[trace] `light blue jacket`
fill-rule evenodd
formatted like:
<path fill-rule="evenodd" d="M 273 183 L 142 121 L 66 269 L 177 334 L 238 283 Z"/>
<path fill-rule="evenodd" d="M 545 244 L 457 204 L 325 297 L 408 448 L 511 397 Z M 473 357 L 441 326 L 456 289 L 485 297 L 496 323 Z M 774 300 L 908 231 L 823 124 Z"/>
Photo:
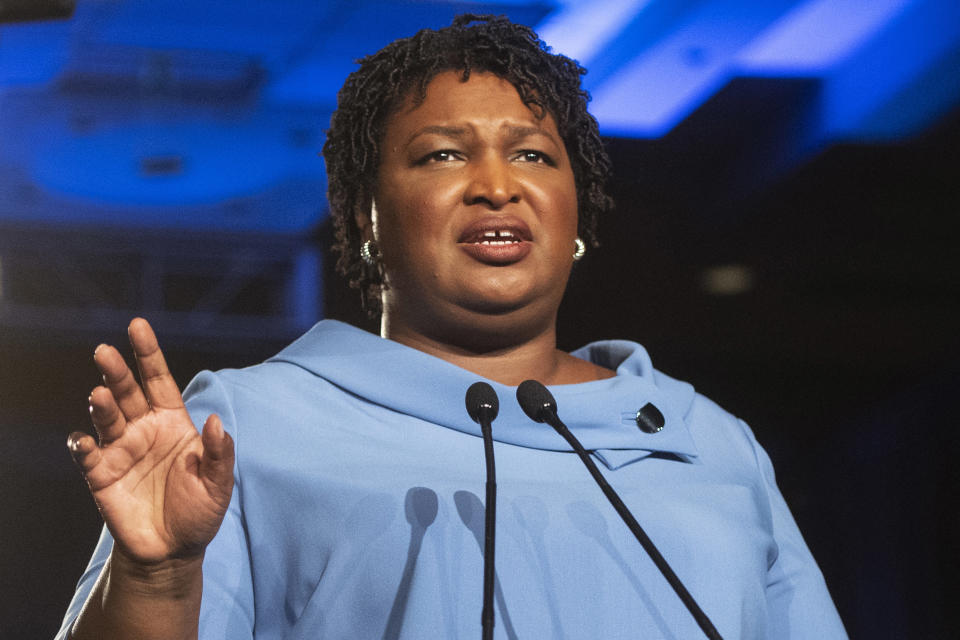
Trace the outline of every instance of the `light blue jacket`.
<path fill-rule="evenodd" d="M 479 428 L 466 413 L 463 394 L 479 377 L 437 358 L 334 321 L 324 321 L 272 359 L 248 369 L 201 373 L 186 389 L 187 405 L 197 426 L 216 411 L 237 443 L 236 486 L 228 515 L 205 556 L 201 640 L 281 639 L 479 638 L 481 633 L 484 461 Z M 847 637 L 821 576 L 776 486 L 770 461 L 747 426 L 683 383 L 654 370 L 644 349 L 632 342 L 613 341 L 591 344 L 574 354 L 617 371 L 609 380 L 551 387 L 562 419 L 594 454 L 607 478 L 725 639 L 828 640 Z M 579 459 L 549 426 L 532 422 L 516 404 L 514 388 L 492 383 L 500 398 L 500 414 L 493 426 L 498 484 L 496 638 L 658 639 L 687 640 L 704 637 L 695 621 L 601 493 Z M 105 531 L 68 611 L 58 640 L 76 616 L 110 551 L 111 539 Z M 636 412 L 651 402 L 666 418 L 662 432 L 648 434 L 637 428 Z"/>

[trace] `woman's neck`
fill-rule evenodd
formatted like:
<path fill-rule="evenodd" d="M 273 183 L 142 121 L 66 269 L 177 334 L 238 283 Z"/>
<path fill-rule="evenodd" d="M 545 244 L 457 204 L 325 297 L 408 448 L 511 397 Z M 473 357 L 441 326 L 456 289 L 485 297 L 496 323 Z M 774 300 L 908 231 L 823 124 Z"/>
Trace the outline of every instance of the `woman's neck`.
<path fill-rule="evenodd" d="M 549 385 L 578 383 L 612 377 L 616 374 L 610 370 L 573 356 L 557 349 L 555 325 L 548 326 L 544 330 L 511 343 L 500 340 L 495 342 L 479 340 L 473 335 L 471 340 L 439 339 L 423 332 L 412 331 L 407 325 L 391 323 L 385 315 L 381 327 L 382 336 L 444 360 L 484 378 L 514 387 L 524 380 L 533 379 Z"/>

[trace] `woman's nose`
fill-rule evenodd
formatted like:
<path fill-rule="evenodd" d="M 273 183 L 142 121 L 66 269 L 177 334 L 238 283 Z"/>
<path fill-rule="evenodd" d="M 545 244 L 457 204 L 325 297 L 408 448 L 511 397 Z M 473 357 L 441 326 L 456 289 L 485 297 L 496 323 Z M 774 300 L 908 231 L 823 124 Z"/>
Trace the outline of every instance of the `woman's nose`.
<path fill-rule="evenodd" d="M 519 202 L 521 195 L 520 186 L 512 172 L 509 161 L 504 158 L 494 157 L 490 156 L 474 160 L 470 169 L 469 182 L 464 193 L 464 197 L 467 204 L 485 204 L 494 209 L 499 209 L 510 203 Z"/>

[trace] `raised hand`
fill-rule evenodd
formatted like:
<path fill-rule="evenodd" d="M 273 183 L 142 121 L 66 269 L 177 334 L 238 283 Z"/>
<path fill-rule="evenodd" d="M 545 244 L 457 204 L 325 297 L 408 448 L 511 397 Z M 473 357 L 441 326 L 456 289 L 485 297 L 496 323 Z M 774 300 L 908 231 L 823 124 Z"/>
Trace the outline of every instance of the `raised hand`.
<path fill-rule="evenodd" d="M 233 486 L 233 442 L 216 415 L 209 416 L 200 435 L 194 427 L 149 323 L 139 318 L 130 322 L 129 335 L 137 361 L 142 388 L 117 350 L 104 344 L 96 349 L 94 359 L 103 376 L 104 386 L 95 387 L 90 396 L 91 419 L 100 439 L 99 444 L 90 435 L 76 431 L 68 437 L 68 447 L 82 471 L 118 550 L 134 562 L 148 564 L 200 556 L 216 533 L 227 509 Z"/>

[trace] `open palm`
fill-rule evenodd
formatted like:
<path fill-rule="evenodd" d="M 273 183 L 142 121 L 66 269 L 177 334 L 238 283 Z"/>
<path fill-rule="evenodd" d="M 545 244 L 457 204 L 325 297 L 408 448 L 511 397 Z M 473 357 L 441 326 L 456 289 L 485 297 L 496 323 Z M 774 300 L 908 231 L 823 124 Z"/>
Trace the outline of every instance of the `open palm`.
<path fill-rule="evenodd" d="M 214 537 L 226 512 L 233 486 L 233 442 L 215 415 L 208 418 L 201 434 L 195 429 L 149 324 L 141 318 L 130 323 L 129 333 L 140 373 L 141 387 L 117 350 L 102 344 L 94 354 L 105 384 L 94 389 L 90 397 L 91 418 L 100 439 L 99 445 L 89 434 L 71 433 L 68 443 L 74 458 L 83 472 L 100 511 L 119 549 L 135 561 L 149 563 L 198 555 Z"/>

